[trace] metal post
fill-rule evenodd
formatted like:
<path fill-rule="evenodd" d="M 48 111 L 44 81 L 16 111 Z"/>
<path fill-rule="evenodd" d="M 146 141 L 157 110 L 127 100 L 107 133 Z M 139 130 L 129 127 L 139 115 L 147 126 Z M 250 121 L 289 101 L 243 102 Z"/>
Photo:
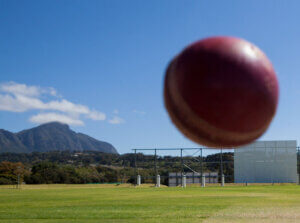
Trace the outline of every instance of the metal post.
<path fill-rule="evenodd" d="M 183 185 L 182 178 L 183 180 L 183 156 L 182 152 L 183 154 L 183 149 L 180 149 L 181 153 L 181 185 Z"/>
<path fill-rule="evenodd" d="M 160 187 L 160 175 L 156 175 L 156 187 Z"/>
<path fill-rule="evenodd" d="M 221 178 L 223 175 L 223 156 L 222 149 L 221 147 L 220 160 L 220 166 Z"/>
<path fill-rule="evenodd" d="M 137 173 L 137 155 L 136 151 L 138 150 L 134 149 L 135 153 L 135 158 L 134 159 L 135 165 L 134 163 L 135 167 L 134 169 L 135 175 L 136 177 Z M 137 185 L 137 182 L 136 183 Z"/>
<path fill-rule="evenodd" d="M 159 175 L 158 174 L 157 163 L 157 149 L 155 149 L 155 154 L 154 158 L 155 164 L 155 176 Z M 156 184 L 157 186 L 157 182 L 156 180 Z M 156 179 L 157 181 L 157 178 Z"/>
<path fill-rule="evenodd" d="M 201 147 L 201 179 L 203 175 L 203 152 L 202 154 L 203 149 Z"/>

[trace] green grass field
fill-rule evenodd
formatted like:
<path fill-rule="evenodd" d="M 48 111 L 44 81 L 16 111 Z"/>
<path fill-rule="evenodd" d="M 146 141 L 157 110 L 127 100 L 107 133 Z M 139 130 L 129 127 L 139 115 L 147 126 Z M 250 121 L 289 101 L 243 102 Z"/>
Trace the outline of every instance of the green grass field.
<path fill-rule="evenodd" d="M 183 222 L 188 223 L 201 222 L 205 223 L 234 222 L 300 222 L 300 186 L 294 185 L 286 185 L 274 186 L 270 185 L 260 186 L 227 186 L 222 188 L 218 186 L 202 188 L 198 187 L 179 188 L 156 188 L 148 186 L 142 186 L 138 188 L 127 185 L 41 185 L 33 186 L 25 185 L 20 190 L 0 187 L 0 222 L 29 222 L 48 222 L 55 223 L 86 222 L 90 223 L 107 222 L 111 223 L 136 222 L 152 223 L 159 222 Z"/>

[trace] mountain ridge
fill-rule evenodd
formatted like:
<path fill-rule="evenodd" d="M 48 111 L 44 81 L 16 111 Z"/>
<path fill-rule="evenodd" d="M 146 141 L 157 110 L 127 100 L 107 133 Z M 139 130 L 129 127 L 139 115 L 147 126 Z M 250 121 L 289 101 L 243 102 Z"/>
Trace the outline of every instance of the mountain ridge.
<path fill-rule="evenodd" d="M 51 122 L 32 128 L 23 130 L 17 133 L 13 133 L 3 129 L 0 129 L 0 153 L 9 152 L 21 153 L 40 152 L 55 151 L 53 150 L 62 151 L 68 150 L 71 151 L 96 151 L 108 153 L 112 153 L 117 154 L 117 150 L 109 143 L 102 141 L 98 140 L 87 135 L 82 133 L 77 133 L 70 129 L 69 125 L 58 122 Z"/>

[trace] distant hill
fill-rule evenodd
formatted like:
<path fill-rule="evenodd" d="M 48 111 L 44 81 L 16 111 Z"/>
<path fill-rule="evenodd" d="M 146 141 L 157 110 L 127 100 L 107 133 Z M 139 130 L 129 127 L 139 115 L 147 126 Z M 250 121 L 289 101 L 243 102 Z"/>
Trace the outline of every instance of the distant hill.
<path fill-rule="evenodd" d="M 112 153 L 117 154 L 117 150 L 109 143 L 97 140 L 91 137 L 81 133 L 77 133 L 71 130 L 68 125 L 57 122 L 52 122 L 50 123 L 44 124 L 34 128 L 15 133 L 0 129 L 0 153 L 8 152 L 21 153 L 39 152 L 56 151 L 96 151 L 108 153 Z"/>

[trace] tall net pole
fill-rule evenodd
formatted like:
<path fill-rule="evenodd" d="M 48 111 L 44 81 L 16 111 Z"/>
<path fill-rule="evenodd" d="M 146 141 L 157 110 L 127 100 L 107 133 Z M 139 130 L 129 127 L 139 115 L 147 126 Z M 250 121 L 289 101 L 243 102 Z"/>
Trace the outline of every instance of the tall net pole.
<path fill-rule="evenodd" d="M 134 179 L 135 184 L 137 184 L 137 178 L 136 180 L 137 176 L 137 151 L 138 150 L 134 149 L 135 154 L 134 159 L 134 168 L 135 166 L 134 170 L 135 174 Z"/>
<path fill-rule="evenodd" d="M 181 161 L 181 185 L 183 185 L 182 178 L 183 180 L 183 173 L 184 169 L 183 171 L 184 166 L 183 159 L 183 149 L 180 149 Z"/>
<path fill-rule="evenodd" d="M 220 175 L 220 179 L 222 182 L 223 172 L 223 152 L 221 147 L 220 152 L 220 173 L 221 177 Z"/>
<path fill-rule="evenodd" d="M 203 149 L 201 147 L 200 151 L 201 149 L 201 178 L 203 175 L 203 151 L 202 153 Z"/>
<path fill-rule="evenodd" d="M 156 180 L 157 178 L 158 173 L 157 164 L 157 149 L 154 149 L 155 153 L 154 159 L 155 161 L 155 181 L 158 181 Z M 157 184 L 158 182 L 155 183 Z"/>

